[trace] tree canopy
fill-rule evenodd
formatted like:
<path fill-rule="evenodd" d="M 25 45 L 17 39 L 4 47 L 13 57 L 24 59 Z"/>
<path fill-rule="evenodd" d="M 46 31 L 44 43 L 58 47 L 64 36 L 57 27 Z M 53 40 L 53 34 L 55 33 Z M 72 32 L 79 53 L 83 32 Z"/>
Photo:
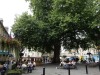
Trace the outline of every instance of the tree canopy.
<path fill-rule="evenodd" d="M 100 20 L 99 22 L 100 16 L 100 1 L 98 0 L 25 0 L 30 2 L 30 8 L 32 11 L 33 15 L 28 15 L 28 13 L 25 13 L 18 17 L 17 17 L 13 26 L 12 29 L 14 33 L 16 38 L 17 38 L 21 41 L 23 45 L 28 47 L 29 48 L 34 48 L 42 52 L 49 52 L 54 51 L 54 57 L 55 62 L 58 62 L 59 60 L 60 51 L 60 47 L 62 44 L 65 48 L 69 49 L 82 47 L 83 49 L 87 48 L 91 46 L 91 44 L 98 45 L 100 45 L 100 38 L 99 40 L 100 34 Z"/>

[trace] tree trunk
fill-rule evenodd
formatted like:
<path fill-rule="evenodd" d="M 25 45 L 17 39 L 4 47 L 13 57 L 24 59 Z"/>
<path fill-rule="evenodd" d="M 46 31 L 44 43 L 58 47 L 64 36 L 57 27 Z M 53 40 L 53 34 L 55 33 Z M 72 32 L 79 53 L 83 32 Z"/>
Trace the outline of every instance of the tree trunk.
<path fill-rule="evenodd" d="M 60 50 L 61 46 L 60 48 L 60 42 L 56 42 L 58 43 L 55 43 L 54 48 L 54 52 L 53 63 L 59 63 L 60 61 Z"/>

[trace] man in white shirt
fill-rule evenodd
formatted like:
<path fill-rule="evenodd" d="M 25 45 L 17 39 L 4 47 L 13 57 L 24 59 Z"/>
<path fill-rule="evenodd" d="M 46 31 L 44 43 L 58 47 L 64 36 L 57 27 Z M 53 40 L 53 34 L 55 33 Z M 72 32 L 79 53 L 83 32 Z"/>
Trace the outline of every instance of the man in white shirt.
<path fill-rule="evenodd" d="M 31 61 L 28 61 L 28 65 L 27 63 L 28 67 L 28 72 L 30 72 L 31 74 L 32 70 L 32 65 Z"/>

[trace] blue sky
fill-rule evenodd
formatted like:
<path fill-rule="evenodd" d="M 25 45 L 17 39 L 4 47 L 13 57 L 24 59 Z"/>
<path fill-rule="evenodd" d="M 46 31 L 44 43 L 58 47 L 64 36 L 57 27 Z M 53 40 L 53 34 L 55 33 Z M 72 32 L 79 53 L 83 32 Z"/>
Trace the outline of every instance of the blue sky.
<path fill-rule="evenodd" d="M 16 15 L 21 15 L 23 12 L 28 11 L 29 11 L 29 3 L 28 3 L 24 0 L 0 0 L 0 18 L 4 19 L 3 20 L 3 24 L 5 27 L 9 27 L 9 32 L 10 32 L 11 27 L 14 23 L 15 14 Z"/>

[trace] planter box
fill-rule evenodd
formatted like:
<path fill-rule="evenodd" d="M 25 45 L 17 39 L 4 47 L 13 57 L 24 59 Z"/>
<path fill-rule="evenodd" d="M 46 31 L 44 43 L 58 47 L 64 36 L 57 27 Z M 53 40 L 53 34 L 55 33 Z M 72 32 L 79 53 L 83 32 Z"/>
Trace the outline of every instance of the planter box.
<path fill-rule="evenodd" d="M 6 75 L 23 75 L 20 73 L 9 73 Z"/>
<path fill-rule="evenodd" d="M 17 69 L 15 70 L 8 70 L 7 75 L 22 75 L 22 74 L 21 70 Z"/>

